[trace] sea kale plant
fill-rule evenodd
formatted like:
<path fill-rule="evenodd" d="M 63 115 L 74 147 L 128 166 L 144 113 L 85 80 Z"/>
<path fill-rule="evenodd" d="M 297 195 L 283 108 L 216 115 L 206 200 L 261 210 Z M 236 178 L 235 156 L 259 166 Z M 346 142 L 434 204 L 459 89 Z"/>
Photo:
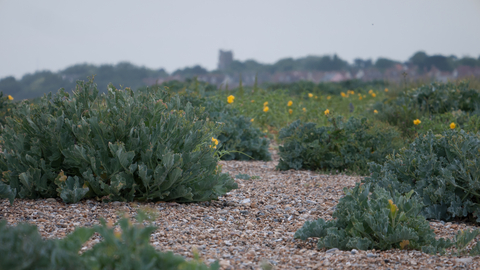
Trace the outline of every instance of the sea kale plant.
<path fill-rule="evenodd" d="M 480 220 L 480 133 L 467 133 L 462 130 L 449 130 L 436 135 L 431 132 L 417 138 L 407 147 L 394 154 L 390 155 L 384 163 L 371 163 L 371 176 L 365 178 L 364 182 L 386 189 L 392 193 L 397 192 L 404 194 L 414 190 L 416 195 L 420 197 L 424 205 L 422 213 L 427 219 L 450 220 L 457 217 L 463 218 L 468 216 L 475 217 L 478 223 Z"/>
<path fill-rule="evenodd" d="M 361 119 L 351 118 L 346 121 L 341 117 L 332 117 L 328 119 L 331 125 L 318 127 L 315 123 L 304 123 L 296 121 L 280 131 L 279 137 L 284 143 L 279 149 L 280 160 L 277 167 L 281 170 L 295 169 L 324 170 L 328 171 L 333 170 L 346 170 L 359 174 L 364 175 L 368 173 L 368 161 L 383 162 L 386 155 L 399 148 L 402 143 L 399 139 L 399 132 L 394 128 L 379 122 L 371 122 L 365 118 Z"/>
<path fill-rule="evenodd" d="M 355 187 L 351 189 L 344 188 L 345 196 L 341 198 L 333 215 L 334 220 L 326 221 L 321 218 L 315 221 L 308 221 L 295 233 L 294 237 L 304 240 L 310 237 L 319 237 L 317 248 L 338 248 L 344 250 L 356 249 L 363 250 L 375 249 L 379 250 L 400 249 L 411 249 L 422 250 L 429 253 L 443 253 L 445 249 L 453 245 L 449 240 L 440 239 L 436 240 L 435 235 L 428 222 L 420 213 L 422 209 L 421 202 L 412 197 L 413 191 L 403 195 L 397 193 L 394 197 L 384 189 L 379 187 L 372 191 L 371 184 L 361 185 L 357 183 Z"/>
<path fill-rule="evenodd" d="M 120 228 L 116 228 L 102 220 L 101 225 L 97 225 L 92 228 L 80 227 L 62 239 L 42 239 L 35 226 L 30 224 L 20 224 L 13 227 L 7 226 L 5 221 L 0 222 L 0 265 L 0 269 L 71 269 L 75 270 L 128 269 L 172 270 L 176 269 L 197 270 L 219 269 L 218 260 L 209 267 L 199 261 L 198 254 L 194 260 L 187 261 L 182 257 L 169 252 L 160 252 L 150 245 L 150 235 L 157 228 L 150 226 L 132 225 L 127 218 L 122 218 L 118 223 Z M 98 233 L 103 240 L 79 256 L 80 248 L 92 237 L 94 233 Z M 140 212 L 136 219 L 141 222 L 143 216 Z"/>
<path fill-rule="evenodd" d="M 99 95 L 96 85 L 91 81 L 78 83 L 72 96 L 62 89 L 55 95 L 44 96 L 36 106 L 32 107 L 25 102 L 18 106 L 12 118 L 7 118 L 7 124 L 2 128 L 3 152 L 0 156 L 0 167 L 2 174 L 0 185 L 0 197 L 8 197 L 11 201 L 15 198 L 61 197 L 65 202 L 74 203 L 83 198 L 97 197 L 106 200 L 155 200 L 188 202 L 214 199 L 237 187 L 233 179 L 218 169 L 216 151 L 213 138 L 217 127 L 214 123 L 203 120 L 201 109 L 190 104 L 181 104 L 179 97 L 169 98 L 165 92 L 155 90 L 134 92 L 128 88 L 121 90 L 110 85 L 107 94 Z"/>
<path fill-rule="evenodd" d="M 202 97 L 201 93 L 188 91 L 180 96 L 182 104 L 190 103 L 195 106 L 200 108 L 204 108 L 206 117 L 211 121 L 220 124 L 220 128 L 217 134 L 218 139 L 220 143 L 218 149 L 220 151 L 228 151 L 221 158 L 224 160 L 262 160 L 267 161 L 271 160 L 271 155 L 268 150 L 269 146 L 269 139 L 266 138 L 266 134 L 262 132 L 257 128 L 253 126 L 250 118 L 240 115 L 239 111 L 228 105 L 225 101 Z"/>

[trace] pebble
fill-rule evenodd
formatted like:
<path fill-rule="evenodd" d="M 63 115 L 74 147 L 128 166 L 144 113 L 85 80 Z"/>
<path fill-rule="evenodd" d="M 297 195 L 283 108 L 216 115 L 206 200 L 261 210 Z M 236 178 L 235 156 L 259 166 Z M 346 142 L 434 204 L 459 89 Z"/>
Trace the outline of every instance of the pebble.
<path fill-rule="evenodd" d="M 358 250 L 354 249 L 352 249 L 351 252 L 352 255 L 354 255 L 358 254 Z"/>
<path fill-rule="evenodd" d="M 454 260 L 458 263 L 470 263 L 474 260 L 470 257 L 465 257 L 467 258 L 458 258 Z"/>
<path fill-rule="evenodd" d="M 239 202 L 242 204 L 246 204 L 251 202 L 252 201 L 248 198 L 246 199 L 245 199 Z"/>
<path fill-rule="evenodd" d="M 334 248 L 327 250 L 326 253 L 333 253 L 339 250 L 338 248 Z"/>
<path fill-rule="evenodd" d="M 247 210 L 240 210 L 240 213 L 245 215 L 249 213 L 248 212 Z"/>
<path fill-rule="evenodd" d="M 223 210 L 218 212 L 220 213 L 218 214 L 224 214 L 222 215 L 227 214 L 228 214 L 229 211 L 227 210 Z"/>
<path fill-rule="evenodd" d="M 55 198 L 50 198 L 46 199 L 46 201 L 52 203 L 57 202 Z"/>
<path fill-rule="evenodd" d="M 370 258 L 375 258 L 376 256 L 376 255 L 371 253 L 367 253 L 367 257 Z"/>
<path fill-rule="evenodd" d="M 116 201 L 112 203 L 114 206 L 118 206 L 122 204 L 122 202 L 118 201 Z"/>
<path fill-rule="evenodd" d="M 230 262 L 226 260 L 221 260 L 219 264 L 220 264 L 221 267 L 225 267 L 230 266 Z"/>

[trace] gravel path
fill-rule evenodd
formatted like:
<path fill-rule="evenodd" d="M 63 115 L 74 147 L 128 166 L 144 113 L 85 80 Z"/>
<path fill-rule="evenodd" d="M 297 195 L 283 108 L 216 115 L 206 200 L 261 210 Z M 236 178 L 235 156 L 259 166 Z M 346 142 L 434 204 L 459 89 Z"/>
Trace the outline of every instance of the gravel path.
<path fill-rule="evenodd" d="M 342 195 L 344 187 L 351 187 L 362 178 L 343 175 L 324 175 L 308 171 L 276 171 L 275 167 L 278 162 L 278 156 L 272 148 L 274 161 L 268 162 L 222 161 L 223 171 L 230 173 L 233 177 L 241 173 L 257 178 L 249 180 L 236 179 L 240 189 L 232 191 L 217 201 L 192 204 L 162 203 L 104 203 L 88 200 L 68 205 L 55 199 L 27 200 L 17 199 L 12 207 L 7 200 L 0 200 L 0 219 L 5 219 L 12 225 L 22 222 L 29 222 L 37 225 L 42 236 L 46 238 L 64 237 L 77 226 L 91 226 L 99 223 L 100 217 L 116 222 L 122 211 L 134 217 L 137 208 L 152 208 L 158 211 L 158 217 L 154 223 L 158 228 L 151 237 L 151 244 L 161 251 L 169 250 L 191 259 L 193 249 L 197 249 L 206 264 L 218 259 L 223 269 L 333 269 L 342 268 L 363 269 L 368 268 L 389 269 L 421 269 L 480 268 L 480 257 L 466 257 L 432 256 L 416 251 L 407 251 L 397 250 L 380 252 L 375 250 L 363 251 L 316 250 L 316 240 L 303 241 L 293 239 L 294 234 L 306 221 L 319 218 L 330 219 L 335 206 Z M 462 223 L 431 222 L 432 227 L 439 237 L 452 237 L 458 230 L 473 227 Z M 95 244 L 100 239 L 92 238 L 83 249 Z"/>

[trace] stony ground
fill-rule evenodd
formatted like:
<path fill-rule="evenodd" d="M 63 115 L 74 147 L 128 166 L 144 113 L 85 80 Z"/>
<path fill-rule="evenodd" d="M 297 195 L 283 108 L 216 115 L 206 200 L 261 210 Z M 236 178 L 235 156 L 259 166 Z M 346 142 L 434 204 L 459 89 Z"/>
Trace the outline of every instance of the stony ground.
<path fill-rule="evenodd" d="M 154 223 L 158 228 L 151 237 L 151 244 L 160 250 L 173 252 L 191 258 L 193 249 L 197 249 L 201 257 L 207 264 L 219 259 L 222 269 L 328 269 L 348 268 L 361 269 L 369 268 L 388 269 L 421 269 L 480 268 L 480 257 L 431 256 L 417 251 L 407 251 L 397 250 L 380 252 L 375 250 L 363 251 L 316 250 L 316 240 L 304 241 L 293 239 L 294 234 L 306 221 L 319 218 L 330 219 L 335 206 L 342 195 L 344 187 L 351 187 L 362 178 L 343 175 L 324 175 L 308 171 L 276 171 L 275 167 L 278 162 L 278 157 L 272 148 L 274 160 L 270 162 L 222 161 L 223 170 L 234 177 L 240 173 L 255 177 L 249 180 L 236 179 L 239 189 L 233 191 L 213 202 L 190 204 L 164 203 L 104 203 L 88 200 L 68 205 L 56 199 L 28 200 L 16 200 L 12 207 L 7 200 L 0 200 L 0 219 L 5 219 L 12 225 L 22 222 L 29 222 L 37 225 L 41 234 L 46 238 L 63 237 L 78 226 L 91 226 L 99 223 L 99 217 L 116 221 L 123 212 L 134 216 L 138 208 L 152 208 L 158 211 L 158 217 Z M 472 228 L 472 224 L 435 222 L 431 222 L 431 226 L 439 237 L 452 237 L 459 229 Z M 100 240 L 94 238 L 82 249 L 86 249 Z"/>

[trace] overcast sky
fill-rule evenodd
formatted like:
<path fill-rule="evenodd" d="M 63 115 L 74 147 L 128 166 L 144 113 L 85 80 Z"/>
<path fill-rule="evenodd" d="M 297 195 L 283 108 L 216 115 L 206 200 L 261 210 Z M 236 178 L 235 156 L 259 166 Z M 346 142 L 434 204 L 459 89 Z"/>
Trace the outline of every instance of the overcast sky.
<path fill-rule="evenodd" d="M 0 0 L 0 78 L 12 75 L 19 78 L 25 74 L 46 69 L 56 71 L 77 63 L 106 64 L 115 64 L 121 61 L 128 61 L 134 64 L 151 68 L 164 68 L 169 72 L 188 66 L 199 64 L 211 70 L 216 68 L 219 49 L 233 50 L 235 59 L 241 60 L 254 59 L 263 63 L 273 63 L 282 58 L 315 55 L 335 54 L 350 62 L 356 57 L 376 59 L 382 57 L 404 61 L 421 49 L 430 55 L 435 54 L 480 57 L 480 1 L 407 0 L 397 1 L 376 0 L 362 1 L 357 0 L 345 1 L 336 0 L 322 1 L 243 0 L 239 1 L 213 0 L 131 1 L 117 0 L 113 1 L 91 0 L 74 1 L 32 0 Z"/>

